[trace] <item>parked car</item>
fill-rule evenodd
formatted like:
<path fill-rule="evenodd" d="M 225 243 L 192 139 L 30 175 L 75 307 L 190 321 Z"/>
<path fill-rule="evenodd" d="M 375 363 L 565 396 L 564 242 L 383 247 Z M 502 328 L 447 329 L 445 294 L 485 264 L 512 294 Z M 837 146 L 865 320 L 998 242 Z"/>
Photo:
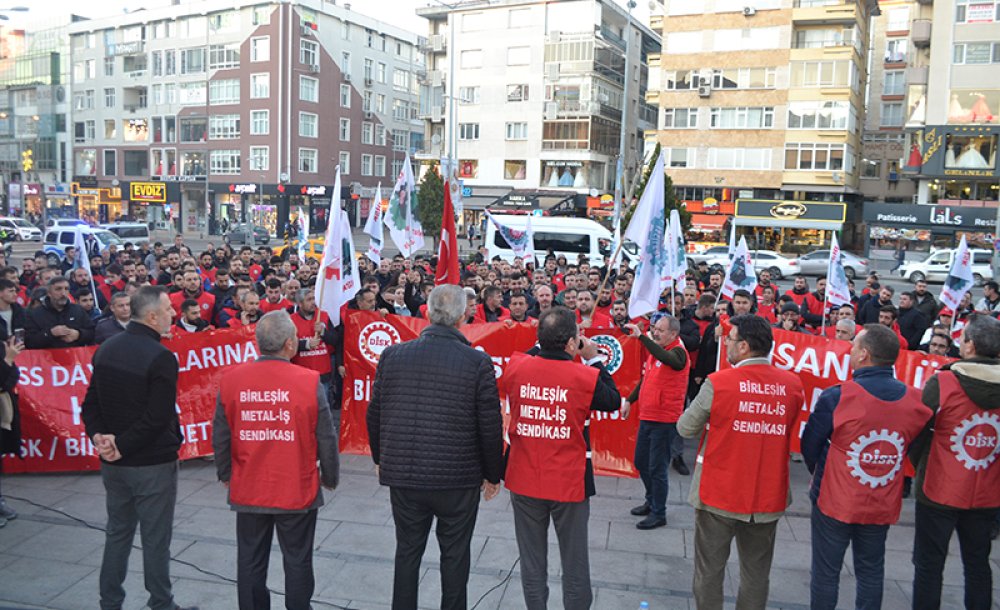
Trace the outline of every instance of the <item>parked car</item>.
<path fill-rule="evenodd" d="M 798 259 L 790 259 L 774 251 L 768 250 L 751 250 L 751 257 L 756 273 L 767 269 L 775 281 L 784 277 L 799 274 Z M 718 265 L 725 269 L 729 264 L 728 250 L 720 256 L 706 261 L 710 267 Z"/>
<path fill-rule="evenodd" d="M 57 266 L 65 256 L 65 248 L 76 244 L 76 235 L 78 231 L 83 232 L 85 241 L 92 241 L 90 246 L 92 250 L 103 251 L 113 244 L 120 248 L 124 245 L 122 240 L 115 234 L 105 229 L 86 226 L 57 226 L 50 228 L 45 232 L 44 241 L 44 249 L 50 265 Z"/>
<path fill-rule="evenodd" d="M 42 241 L 42 231 L 37 227 L 33 225 L 23 218 L 15 217 L 0 217 L 0 228 L 13 236 L 16 241 Z"/>
<path fill-rule="evenodd" d="M 580 254 L 585 255 L 592 266 L 600 266 L 604 264 L 604 256 L 612 254 L 611 247 L 613 236 L 608 229 L 592 220 L 572 217 L 552 216 L 554 217 L 531 217 L 531 223 L 535 255 L 540 261 L 550 249 L 557 256 L 564 256 L 575 265 Z M 506 240 L 493 223 L 489 223 L 487 227 L 484 242 L 489 260 L 498 255 L 504 260 L 510 262 L 516 257 Z M 516 230 L 526 229 L 528 216 L 523 215 L 505 214 L 496 216 L 499 223 Z M 621 256 L 626 260 L 634 260 L 638 253 L 636 245 L 629 241 L 623 243 Z"/>
<path fill-rule="evenodd" d="M 906 262 L 899 268 L 898 272 L 901 277 L 911 282 L 915 283 L 922 280 L 930 282 L 944 282 L 947 277 L 952 265 L 956 249 L 944 249 L 940 250 L 933 250 L 923 259 L 919 261 Z M 985 281 L 993 279 L 992 260 L 992 251 L 985 249 L 970 249 L 973 275 L 976 285 L 980 285 Z"/>
<path fill-rule="evenodd" d="M 827 275 L 830 253 L 829 249 L 811 251 L 798 259 L 799 265 L 799 271 L 800 275 L 823 276 Z M 858 276 L 867 276 L 869 269 L 869 261 L 846 251 L 842 251 L 842 256 L 845 274 L 848 279 L 853 279 Z"/>
<path fill-rule="evenodd" d="M 687 257 L 693 267 L 704 260 L 706 262 L 711 259 L 716 259 L 720 257 L 726 257 L 728 260 L 728 246 L 715 246 L 698 253 L 691 253 Z"/>
<path fill-rule="evenodd" d="M 244 244 L 249 243 L 249 229 L 247 224 L 236 224 L 225 234 L 225 238 L 231 243 L 235 243 Z M 266 228 L 254 225 L 252 229 L 253 233 L 253 243 L 256 245 L 267 245 L 270 241 L 270 235 Z"/>
<path fill-rule="evenodd" d="M 119 223 L 103 224 L 100 226 L 117 235 L 123 242 L 130 243 L 137 247 L 148 244 L 150 240 L 150 234 L 149 227 L 146 223 L 134 222 L 117 222 Z"/>

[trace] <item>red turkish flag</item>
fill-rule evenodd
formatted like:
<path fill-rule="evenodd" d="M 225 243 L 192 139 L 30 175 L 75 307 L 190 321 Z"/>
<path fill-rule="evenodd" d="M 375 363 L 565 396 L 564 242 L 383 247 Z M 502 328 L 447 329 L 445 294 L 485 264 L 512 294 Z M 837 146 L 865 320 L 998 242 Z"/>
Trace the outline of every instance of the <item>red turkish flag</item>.
<path fill-rule="evenodd" d="M 435 277 L 436 285 L 447 284 L 460 285 L 460 279 L 457 241 L 454 212 L 450 194 L 449 185 L 446 181 L 444 192 L 444 206 L 441 227 L 441 234 L 438 252 L 438 262 Z"/>

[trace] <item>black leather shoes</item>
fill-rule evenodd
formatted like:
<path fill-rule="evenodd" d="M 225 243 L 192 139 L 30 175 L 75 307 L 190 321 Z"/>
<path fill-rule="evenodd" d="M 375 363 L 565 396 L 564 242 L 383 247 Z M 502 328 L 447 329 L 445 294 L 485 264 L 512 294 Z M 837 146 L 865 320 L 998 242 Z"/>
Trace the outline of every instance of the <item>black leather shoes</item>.
<path fill-rule="evenodd" d="M 636 527 L 641 530 L 649 530 L 665 526 L 667 522 L 664 517 L 657 517 L 653 515 L 649 515 L 644 519 L 636 524 Z"/>
<path fill-rule="evenodd" d="M 683 456 L 676 456 L 672 461 L 672 466 L 676 472 L 684 476 L 690 475 L 690 470 L 684 461 Z"/>
<path fill-rule="evenodd" d="M 645 503 L 635 507 L 630 510 L 630 514 L 634 516 L 645 516 L 651 514 L 651 507 Z"/>

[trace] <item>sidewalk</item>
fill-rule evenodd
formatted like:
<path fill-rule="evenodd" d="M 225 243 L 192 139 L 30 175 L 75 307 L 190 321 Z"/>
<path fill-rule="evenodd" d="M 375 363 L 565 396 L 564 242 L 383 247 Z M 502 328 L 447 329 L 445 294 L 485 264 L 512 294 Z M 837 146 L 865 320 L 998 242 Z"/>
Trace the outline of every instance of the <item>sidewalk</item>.
<path fill-rule="evenodd" d="M 35 507 L 24 500 L 54 508 L 99 527 L 104 525 L 104 491 L 98 473 L 61 475 L 4 475 L 3 492 L 20 516 L 0 531 L 0 608 L 95 608 L 104 534 L 57 513 Z M 686 500 L 690 478 L 671 473 L 668 527 L 646 533 L 636 530 L 628 509 L 641 501 L 642 489 L 639 480 L 598 477 L 598 495 L 591 499 L 590 544 L 595 609 L 635 609 L 645 599 L 652 609 L 694 609 L 691 593 L 694 515 Z M 341 485 L 321 510 L 316 535 L 315 568 L 317 583 L 314 607 L 387 608 L 390 602 L 393 567 L 394 536 L 387 489 L 378 485 L 369 457 L 343 455 Z M 203 610 L 236 608 L 235 585 L 219 577 L 235 579 L 235 517 L 226 505 L 224 488 L 216 482 L 213 464 L 196 460 L 182 464 L 174 531 L 172 572 L 177 603 L 199 605 Z M 469 586 L 469 608 L 482 597 L 479 609 L 523 608 L 518 569 L 506 580 L 517 557 L 509 495 L 504 491 L 496 500 L 482 504 L 473 542 L 473 561 Z M 780 523 L 771 582 L 770 608 L 808 609 L 810 550 L 806 468 L 792 463 L 794 504 Z M 884 610 L 909 609 L 912 576 L 913 500 L 905 501 L 901 523 L 889 530 Z M 431 535 L 423 566 L 420 607 L 437 608 L 440 598 L 437 544 Z M 962 607 L 962 570 L 955 539 L 946 569 L 943 608 Z M 142 608 L 146 598 L 142 583 L 141 552 L 133 551 L 128 581 L 126 609 Z M 550 538 L 550 607 L 561 608 L 557 547 L 553 533 Z M 854 581 L 850 560 L 842 573 L 841 608 L 853 607 Z M 275 542 L 269 581 L 273 591 L 284 586 L 280 554 Z M 739 571 L 733 555 L 726 582 L 727 607 L 732 607 Z M 1000 553 L 994 547 L 995 586 L 1000 587 Z M 994 599 L 1000 599 L 1000 589 L 994 589 Z M 283 602 L 275 596 L 274 608 Z"/>

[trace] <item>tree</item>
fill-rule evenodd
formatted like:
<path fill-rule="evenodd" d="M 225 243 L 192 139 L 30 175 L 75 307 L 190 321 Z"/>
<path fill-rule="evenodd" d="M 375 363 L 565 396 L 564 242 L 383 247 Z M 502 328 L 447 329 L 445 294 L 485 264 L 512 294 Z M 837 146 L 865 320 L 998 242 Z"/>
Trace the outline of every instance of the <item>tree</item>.
<path fill-rule="evenodd" d="M 444 182 L 438 170 L 437 164 L 432 164 L 425 173 L 420 182 L 417 194 L 418 205 L 416 210 L 418 219 L 422 226 L 425 236 L 433 237 L 433 241 L 429 240 L 433 245 L 432 249 L 436 251 L 436 244 L 439 237 L 444 204 Z"/>
<path fill-rule="evenodd" d="M 651 157 L 636 186 L 633 198 L 633 202 L 623 214 L 622 231 L 626 229 L 637 206 L 637 202 L 641 197 L 661 151 L 661 147 L 658 142 Z M 664 201 L 667 212 L 665 216 L 669 217 L 670 210 L 677 209 L 679 213 L 682 229 L 686 232 L 690 229 L 691 215 L 676 198 L 673 187 L 671 177 L 667 173 L 664 180 Z"/>

